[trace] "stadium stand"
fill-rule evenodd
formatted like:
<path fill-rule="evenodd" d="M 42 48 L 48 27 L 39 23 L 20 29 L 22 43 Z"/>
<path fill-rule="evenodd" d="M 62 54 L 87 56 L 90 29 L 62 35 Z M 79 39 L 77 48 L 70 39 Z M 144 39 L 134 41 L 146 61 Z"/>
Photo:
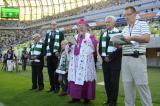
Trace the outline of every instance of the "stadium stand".
<path fill-rule="evenodd" d="M 76 29 L 75 22 L 81 18 L 84 18 L 89 21 L 89 25 L 90 25 L 94 34 L 99 38 L 99 34 L 104 28 L 104 20 L 105 16 L 109 15 L 113 15 L 116 16 L 117 20 L 117 26 L 122 30 L 125 24 L 125 20 L 123 16 L 123 10 L 125 7 L 130 5 L 135 7 L 138 11 L 139 16 L 144 20 L 148 21 L 150 25 L 150 28 L 152 33 L 151 37 L 159 37 L 160 35 L 159 25 L 160 17 L 159 13 L 160 11 L 160 1 L 158 0 L 114 0 L 116 1 L 110 0 L 98 0 L 101 2 L 89 3 L 87 4 L 89 5 L 85 5 L 77 6 L 77 7 L 70 10 L 67 10 L 67 8 L 64 12 L 60 12 L 56 14 L 54 14 L 54 13 L 47 16 L 41 16 L 41 18 L 35 18 L 28 20 L 24 20 L 27 15 L 24 12 L 23 15 L 24 19 L 5 19 L 1 18 L 0 25 L 0 38 L 1 36 L 0 43 L 0 49 L 3 49 L 11 45 L 15 46 L 18 44 L 22 44 L 25 42 L 30 41 L 31 37 L 34 33 L 40 33 L 44 36 L 50 28 L 50 23 L 52 19 L 55 19 L 58 23 L 58 28 L 65 33 L 68 30 L 72 31 L 70 33 L 66 33 L 66 35 L 73 34 L 74 30 Z M 34 15 L 31 12 L 30 15 Z M 3 5 L 0 7 L 4 7 Z M 28 8 L 27 6 L 24 8 Z"/>

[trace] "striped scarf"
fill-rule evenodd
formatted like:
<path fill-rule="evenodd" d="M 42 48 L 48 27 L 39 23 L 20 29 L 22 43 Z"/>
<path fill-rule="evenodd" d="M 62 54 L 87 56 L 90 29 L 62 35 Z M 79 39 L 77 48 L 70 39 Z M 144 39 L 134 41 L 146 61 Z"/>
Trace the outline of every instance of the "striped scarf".
<path fill-rule="evenodd" d="M 59 35 L 60 37 L 59 32 L 57 29 L 55 33 L 54 32 L 55 39 L 53 51 L 53 53 L 57 52 L 60 46 L 59 41 Z M 47 52 L 47 56 L 51 56 L 50 46 L 49 48 L 49 46 L 52 34 L 52 32 L 50 32 L 49 35 L 48 39 Z"/>
<path fill-rule="evenodd" d="M 102 37 L 101 47 L 102 49 L 102 54 L 100 55 L 105 56 L 106 56 L 106 51 L 107 47 L 106 49 L 106 43 L 108 42 L 105 42 L 109 39 L 110 39 L 108 35 L 107 36 L 107 32 L 104 32 L 103 36 Z"/>
<path fill-rule="evenodd" d="M 32 56 L 36 56 L 40 55 L 42 50 L 43 42 L 41 39 L 39 42 L 32 44 L 31 50 L 30 48 L 31 54 Z"/>
<path fill-rule="evenodd" d="M 107 53 L 109 53 L 114 52 L 117 48 L 116 49 L 113 45 L 113 43 L 111 40 L 110 42 L 110 38 L 118 35 L 121 35 L 121 33 L 117 28 L 113 28 L 113 30 L 109 32 L 108 31 L 108 36 L 106 31 L 105 33 L 104 33 L 102 37 L 102 47 L 101 45 L 102 49 L 102 54 L 100 55 L 105 56 L 107 56 L 106 52 L 106 48 L 107 49 Z M 106 43 L 108 43 L 106 41 L 109 41 L 108 49 L 106 46 Z M 108 40 L 108 39 L 109 39 L 109 40 Z"/>
<path fill-rule="evenodd" d="M 64 49 L 61 54 L 61 56 L 59 64 L 58 69 L 65 71 L 66 71 L 67 67 L 67 55 Z"/>

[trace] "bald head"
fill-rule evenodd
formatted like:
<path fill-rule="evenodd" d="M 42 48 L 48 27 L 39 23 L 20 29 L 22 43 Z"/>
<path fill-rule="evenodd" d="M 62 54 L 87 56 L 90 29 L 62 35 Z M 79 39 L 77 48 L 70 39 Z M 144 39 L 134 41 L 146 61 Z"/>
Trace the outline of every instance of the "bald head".
<path fill-rule="evenodd" d="M 55 20 L 52 20 L 50 26 L 51 24 L 51 27 L 54 31 L 57 27 L 57 24 Z"/>
<path fill-rule="evenodd" d="M 35 42 L 38 42 L 40 40 L 41 36 L 41 35 L 37 33 L 33 35 L 32 38 Z"/>
<path fill-rule="evenodd" d="M 51 23 L 53 25 L 57 25 L 57 24 L 55 20 L 52 20 Z"/>
<path fill-rule="evenodd" d="M 40 38 L 41 36 L 41 35 L 37 33 L 33 35 L 32 38 L 32 39 L 36 38 Z"/>

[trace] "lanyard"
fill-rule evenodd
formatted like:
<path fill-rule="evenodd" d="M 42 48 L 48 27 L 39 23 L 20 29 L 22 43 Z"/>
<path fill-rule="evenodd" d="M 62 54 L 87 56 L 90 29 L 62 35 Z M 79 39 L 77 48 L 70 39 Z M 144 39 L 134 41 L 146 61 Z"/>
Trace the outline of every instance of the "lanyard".
<path fill-rule="evenodd" d="M 133 32 L 134 24 L 133 26 L 129 25 L 129 31 L 130 37 L 132 34 L 132 30 Z"/>
<path fill-rule="evenodd" d="M 130 37 L 132 34 L 133 29 L 136 23 L 137 24 L 140 22 L 138 21 L 134 23 L 133 26 L 129 25 L 129 31 Z"/>

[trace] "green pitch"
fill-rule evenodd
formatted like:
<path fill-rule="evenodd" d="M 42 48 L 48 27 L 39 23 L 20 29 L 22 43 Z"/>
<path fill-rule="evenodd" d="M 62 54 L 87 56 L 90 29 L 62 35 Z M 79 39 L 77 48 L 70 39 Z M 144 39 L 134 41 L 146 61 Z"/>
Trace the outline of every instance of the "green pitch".
<path fill-rule="evenodd" d="M 39 91 L 35 90 L 36 91 L 32 91 L 28 90 L 31 88 L 31 68 L 29 67 L 27 67 L 27 71 L 25 72 L 23 71 L 19 72 L 13 71 L 15 72 L 10 72 L 0 71 L 0 106 L 85 106 L 83 103 L 84 102 L 77 104 L 69 104 L 66 102 L 70 100 L 70 98 L 69 96 L 61 97 L 54 93 L 48 93 L 46 92 L 49 88 L 48 74 L 46 68 L 44 68 L 43 73 L 44 71 L 45 88 L 43 91 Z M 153 101 L 153 106 L 160 106 L 160 69 L 156 68 L 148 68 L 149 82 L 150 87 L 152 95 Z M 86 106 L 103 106 L 102 105 L 103 101 L 106 100 L 106 97 L 103 85 L 99 85 L 97 84 L 96 93 L 96 99 Z M 124 106 L 124 99 L 123 86 L 121 80 L 120 81 L 120 86 L 118 102 L 118 106 Z M 99 70 L 97 72 L 97 83 L 103 82 L 103 77 L 102 72 L 103 71 Z M 136 105 L 137 106 L 141 106 L 141 105 L 138 93 L 137 92 Z M 21 68 L 19 65 L 19 69 Z M 0 67 L 1 69 L 1 64 Z"/>

